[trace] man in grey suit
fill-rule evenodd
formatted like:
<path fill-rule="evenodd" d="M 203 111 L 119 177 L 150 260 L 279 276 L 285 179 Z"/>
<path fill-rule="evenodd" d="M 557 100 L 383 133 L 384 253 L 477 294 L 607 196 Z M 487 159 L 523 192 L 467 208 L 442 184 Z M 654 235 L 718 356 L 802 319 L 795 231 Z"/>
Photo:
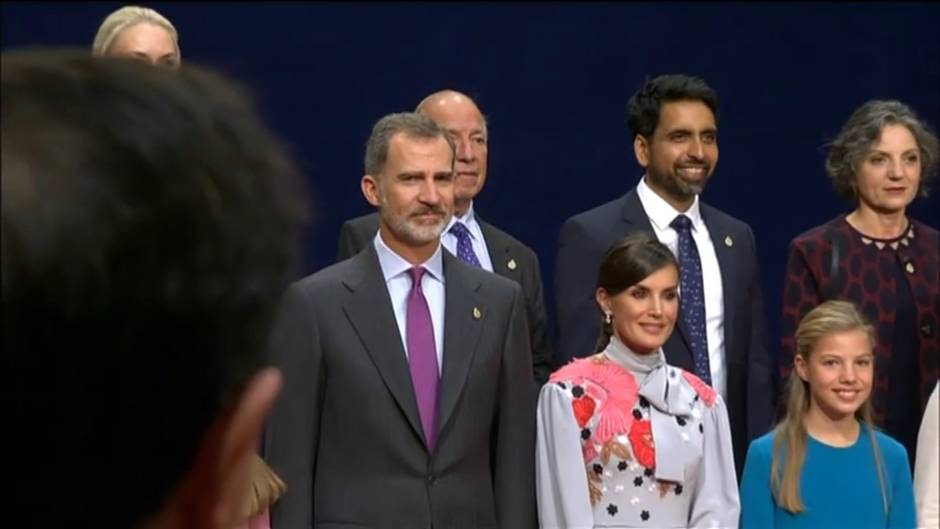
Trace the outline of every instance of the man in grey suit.
<path fill-rule="evenodd" d="M 367 201 L 379 209 L 379 231 L 360 254 L 296 282 L 288 291 L 272 339 L 272 353 L 285 378 L 283 393 L 271 417 L 265 440 L 266 458 L 287 483 L 288 491 L 271 512 L 274 528 L 437 528 L 441 529 L 526 528 L 535 527 L 533 462 L 534 440 L 534 400 L 528 384 L 531 362 L 522 293 L 518 284 L 464 263 L 441 248 L 440 235 L 452 216 L 454 189 L 454 145 L 448 135 L 430 119 L 418 114 L 391 114 L 376 123 L 366 147 L 366 173 L 360 184 Z"/>
<path fill-rule="evenodd" d="M 453 90 L 443 90 L 430 95 L 420 102 L 415 111 L 431 118 L 446 130 L 455 143 L 456 151 L 454 193 L 454 216 L 443 232 L 442 241 L 446 249 L 467 262 L 515 281 L 521 285 L 525 300 L 533 364 L 533 378 L 539 388 L 546 381 L 553 368 L 553 353 L 547 330 L 547 321 L 539 261 L 534 251 L 507 233 L 484 221 L 475 213 L 473 200 L 483 188 L 487 175 L 488 131 L 486 122 L 479 108 L 469 96 Z M 348 220 L 340 229 L 338 260 L 342 260 L 358 253 L 372 241 L 379 226 L 378 214 L 373 213 Z"/>

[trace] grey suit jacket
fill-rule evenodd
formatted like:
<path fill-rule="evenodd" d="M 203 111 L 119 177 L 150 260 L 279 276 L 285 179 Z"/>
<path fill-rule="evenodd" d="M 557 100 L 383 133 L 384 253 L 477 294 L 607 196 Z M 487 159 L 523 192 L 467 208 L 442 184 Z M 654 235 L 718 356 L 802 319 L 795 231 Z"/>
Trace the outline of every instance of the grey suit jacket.
<path fill-rule="evenodd" d="M 547 320 L 539 260 L 534 251 L 507 233 L 482 220 L 477 217 L 493 264 L 493 272 L 521 284 L 525 299 L 526 309 L 533 363 L 533 375 L 536 385 L 536 392 L 547 380 L 554 367 L 553 352 L 547 329 Z M 358 253 L 372 241 L 378 229 L 378 213 L 374 213 L 347 220 L 340 229 L 337 261 L 341 261 Z"/>
<path fill-rule="evenodd" d="M 768 348 L 756 247 L 753 233 L 748 225 L 700 201 L 701 213 L 710 233 L 719 263 L 724 299 L 724 329 L 727 376 L 727 401 L 737 470 L 740 476 L 749 441 L 765 433 L 772 427 L 775 395 L 772 364 Z M 563 360 L 590 355 L 600 330 L 600 311 L 597 307 L 594 295 L 601 258 L 610 245 L 630 233 L 641 230 L 652 232 L 652 225 L 634 189 L 624 196 L 568 219 L 561 227 L 555 273 L 555 288 L 560 341 L 559 358 Z M 668 363 L 695 372 L 688 331 L 682 318 L 678 318 L 675 330 L 663 347 Z"/>
<path fill-rule="evenodd" d="M 298 281 L 288 289 L 270 344 L 274 364 L 280 367 L 286 381 L 265 433 L 265 457 L 288 484 L 288 492 L 271 510 L 274 528 L 363 529 L 367 528 L 412 529 L 530 528 L 535 526 L 534 467 L 534 401 L 529 382 L 531 362 L 522 296 L 518 284 L 465 264 L 444 251 L 445 300 L 444 343 L 437 444 L 433 454 L 427 451 L 406 357 L 375 249 L 371 244 L 358 255 Z"/>

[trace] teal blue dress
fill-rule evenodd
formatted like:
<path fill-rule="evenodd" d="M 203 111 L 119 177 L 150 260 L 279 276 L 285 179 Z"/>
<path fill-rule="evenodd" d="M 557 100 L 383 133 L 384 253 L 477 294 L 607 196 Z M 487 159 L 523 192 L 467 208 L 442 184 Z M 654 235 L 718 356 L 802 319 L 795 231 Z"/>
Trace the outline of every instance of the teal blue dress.
<path fill-rule="evenodd" d="M 881 490 L 867 427 L 862 426 L 857 441 L 849 447 L 836 448 L 822 443 L 809 436 L 806 457 L 800 482 L 801 498 L 806 508 L 804 512 L 794 515 L 776 506 L 772 495 L 770 476 L 774 435 L 773 431 L 753 441 L 749 447 L 741 484 L 741 529 L 748 529 L 887 529 L 910 529 L 916 527 L 912 479 L 905 449 L 901 444 L 886 435 L 876 431 L 875 436 L 881 451 L 887 480 L 888 512 L 884 512 Z"/>

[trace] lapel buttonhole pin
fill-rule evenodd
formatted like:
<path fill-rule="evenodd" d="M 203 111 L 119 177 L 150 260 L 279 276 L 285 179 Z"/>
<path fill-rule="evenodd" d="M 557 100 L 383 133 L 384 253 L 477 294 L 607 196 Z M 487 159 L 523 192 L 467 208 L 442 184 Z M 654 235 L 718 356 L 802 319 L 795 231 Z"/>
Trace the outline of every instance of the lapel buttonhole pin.
<path fill-rule="evenodd" d="M 507 266 L 509 270 L 515 270 L 517 267 L 517 265 L 514 259 L 510 259 L 507 263 Z"/>
<path fill-rule="evenodd" d="M 472 312 L 474 319 L 480 319 L 482 315 L 481 311 L 478 307 L 474 307 Z"/>
<path fill-rule="evenodd" d="M 725 245 L 730 248 L 731 247 L 733 246 L 733 241 L 731 237 L 730 236 L 726 236 L 726 237 L 724 240 Z"/>

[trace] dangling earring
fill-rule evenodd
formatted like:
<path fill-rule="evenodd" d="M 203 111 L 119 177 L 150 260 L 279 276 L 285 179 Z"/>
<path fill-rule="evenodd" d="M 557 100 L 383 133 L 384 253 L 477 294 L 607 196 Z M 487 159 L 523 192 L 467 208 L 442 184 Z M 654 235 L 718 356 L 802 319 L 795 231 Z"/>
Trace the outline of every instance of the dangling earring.
<path fill-rule="evenodd" d="M 608 325 L 610 325 L 612 320 L 612 316 L 611 312 L 605 312 L 605 323 Z"/>

